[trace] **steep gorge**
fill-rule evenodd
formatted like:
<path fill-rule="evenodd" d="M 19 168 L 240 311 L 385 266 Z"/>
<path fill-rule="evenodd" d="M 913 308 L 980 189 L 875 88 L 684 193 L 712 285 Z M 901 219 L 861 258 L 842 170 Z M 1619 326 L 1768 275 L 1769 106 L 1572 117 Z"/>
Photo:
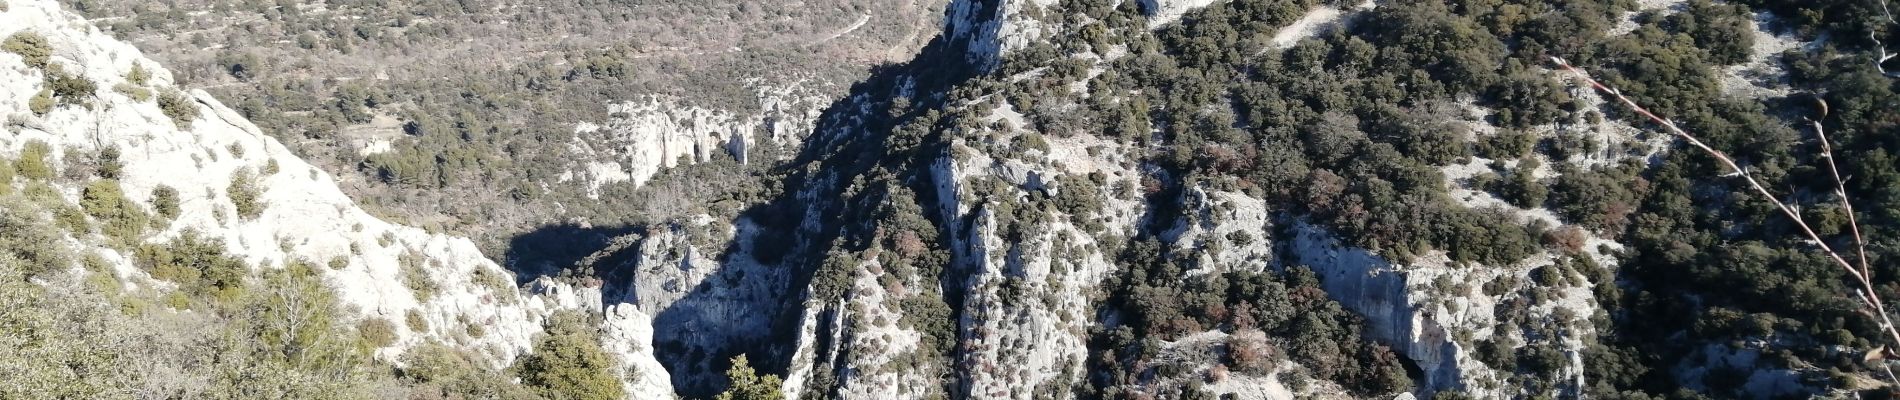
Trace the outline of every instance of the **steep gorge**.
<path fill-rule="evenodd" d="M 632 398 L 709 397 L 728 387 L 723 372 L 742 354 L 764 373 L 782 376 L 787 398 L 1203 398 L 1580 397 L 1602 388 L 1586 376 L 1605 360 L 1604 337 L 1627 334 L 1622 290 L 1657 284 L 1622 274 L 1636 245 L 1617 222 L 1577 215 L 1576 199 L 1529 189 L 1588 185 L 1574 180 L 1664 165 L 1667 143 L 1623 122 L 1594 92 L 1516 55 L 1473 16 L 1484 11 L 1436 4 L 1369 4 L 1349 9 L 1316 1 L 953 0 L 941 35 L 907 63 L 879 67 L 836 100 L 803 89 L 754 81 L 760 113 L 749 115 L 699 108 L 660 95 L 613 105 L 611 120 L 578 124 L 568 148 L 579 161 L 558 182 L 587 186 L 591 198 L 625 195 L 602 185 L 698 191 L 645 224 L 548 230 L 587 256 L 539 265 L 497 265 L 465 239 L 392 224 L 363 211 L 320 172 L 204 92 L 191 93 L 187 128 L 137 91 L 176 92 L 168 71 L 45 0 L 11 0 L 0 16 L 0 36 L 31 30 L 51 39 L 53 62 L 99 86 L 41 113 L 32 102 L 60 80 L 23 57 L 0 52 L 0 99 L 9 120 L 0 139 L 9 157 L 24 158 L 35 141 L 51 146 L 54 163 L 77 167 L 113 148 L 125 168 L 114 181 L 135 204 L 155 204 L 158 184 L 177 189 L 179 216 L 138 243 L 165 243 L 195 231 L 259 271 L 311 264 L 359 318 L 424 321 L 396 326 L 398 340 L 374 353 L 390 363 L 425 342 L 447 343 L 503 367 L 524 355 L 556 311 L 582 310 L 599 316 L 600 345 L 615 359 L 614 375 Z M 1784 395 L 1827 391 L 1813 365 L 1780 366 L 1753 357 L 1777 345 L 1763 341 L 1700 347 L 1658 382 L 1702 388 L 1703 377 L 1750 367 L 1751 393 Z M 1597 9 L 1582 6 L 1539 15 L 1635 25 L 1604 40 L 1667 35 L 1687 7 L 1644 3 Z M 166 288 L 135 261 L 137 249 L 83 229 L 61 239 L 111 262 L 111 274 L 135 287 Z M 1785 43 L 1746 54 L 1762 85 L 1727 90 L 1785 97 L 1771 53 L 1796 47 Z M 83 202 L 91 177 L 20 182 L 45 186 L 64 203 Z M 1406 46 L 1438 46 L 1448 54 L 1405 55 Z M 255 195 L 238 190 L 237 176 L 255 176 Z M 1766 13 L 1747 32 L 1769 38 Z M 153 72 L 148 82 L 129 78 L 133 66 Z M 268 205 L 248 217 L 246 198 Z M 1586 211 L 1609 215 L 1620 203 Z"/>

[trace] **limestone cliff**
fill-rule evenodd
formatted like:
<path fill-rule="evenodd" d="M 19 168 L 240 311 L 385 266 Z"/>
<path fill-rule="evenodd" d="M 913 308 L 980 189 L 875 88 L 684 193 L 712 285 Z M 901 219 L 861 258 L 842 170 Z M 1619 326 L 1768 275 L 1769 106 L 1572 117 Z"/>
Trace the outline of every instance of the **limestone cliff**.
<path fill-rule="evenodd" d="M 79 162 L 68 157 L 116 148 L 123 167 L 117 179 L 131 201 L 148 205 L 156 187 L 167 186 L 178 192 L 178 216 L 142 242 L 163 243 L 189 231 L 224 243 L 225 251 L 258 268 L 280 268 L 295 261 L 319 265 L 325 280 L 360 317 L 402 321 L 413 314 L 425 321 L 420 331 L 396 323 L 399 340 L 375 354 L 392 362 L 409 347 L 432 340 L 484 355 L 492 366 L 504 366 L 528 351 L 545 318 L 555 310 L 598 305 L 564 299 L 590 289 L 547 283 L 528 293 L 518 292 L 513 275 L 483 255 L 470 240 L 391 223 L 366 212 L 339 190 L 333 176 L 305 162 L 241 116 L 202 91 L 191 91 L 181 109 L 189 124 L 177 124 L 150 97 L 178 90 L 170 73 L 129 44 L 113 39 L 51 0 L 9 0 L 0 15 L 0 38 L 26 31 L 44 37 L 52 52 L 48 68 L 33 67 L 13 53 L 0 52 L 0 111 L 8 122 L 0 130 L 0 154 L 15 158 L 30 142 L 50 145 L 53 166 Z M 648 318 L 637 310 L 617 309 L 609 313 L 607 341 L 622 366 L 651 364 Z M 91 233 L 71 237 L 82 248 L 112 262 L 118 277 L 136 287 L 151 282 L 126 252 Z M 72 101 L 35 112 L 32 98 L 43 92 L 50 67 L 95 84 L 93 92 L 71 94 Z M 638 399 L 672 395 L 663 369 L 642 366 L 626 383 Z M 242 215 L 229 191 L 235 175 L 255 175 L 256 197 L 245 201 L 263 206 L 254 216 Z M 63 197 L 76 202 L 85 183 L 59 178 L 50 182 Z M 128 78 L 134 68 L 150 72 L 149 79 Z"/>
<path fill-rule="evenodd" d="M 752 162 L 754 156 L 766 156 L 760 162 L 770 163 L 780 161 L 772 154 L 786 154 L 811 131 L 825 99 L 810 86 L 821 83 L 797 82 L 781 85 L 755 80 L 748 83 L 755 88 L 758 112 L 744 115 L 725 110 L 693 106 L 676 97 L 660 96 L 631 100 L 609 106 L 611 119 L 597 123 L 584 122 L 576 126 L 569 153 L 578 164 L 561 177 L 562 181 L 577 181 L 589 187 L 589 195 L 597 198 L 601 185 L 628 181 L 635 186 L 643 185 L 662 169 L 706 161 L 713 157 L 733 157 L 742 164 Z"/>

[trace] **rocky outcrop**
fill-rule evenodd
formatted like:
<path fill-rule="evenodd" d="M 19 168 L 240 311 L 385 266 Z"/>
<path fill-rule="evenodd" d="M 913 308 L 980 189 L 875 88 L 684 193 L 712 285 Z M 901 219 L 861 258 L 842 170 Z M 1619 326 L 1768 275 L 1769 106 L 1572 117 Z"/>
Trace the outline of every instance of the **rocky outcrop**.
<path fill-rule="evenodd" d="M 986 71 L 996 67 L 1004 54 L 1023 47 L 1046 34 L 1044 24 L 1026 14 L 1024 10 L 1037 10 L 1055 4 L 1054 0 L 955 0 L 949 7 L 943 37 L 963 47 L 964 58 L 972 65 Z"/>
<path fill-rule="evenodd" d="M 1178 20 L 1183 15 L 1191 10 L 1207 6 L 1219 0 L 1136 0 L 1143 11 L 1149 14 L 1151 26 L 1157 26 Z"/>
<path fill-rule="evenodd" d="M 943 37 L 964 49 L 964 58 L 982 71 L 994 69 L 1006 54 L 1026 47 L 1038 40 L 1060 35 L 1061 24 L 1052 22 L 1065 12 L 1057 7 L 1057 0 L 955 0 L 950 4 Z M 1131 0 L 1137 2 L 1138 7 L 1149 16 L 1150 26 L 1159 26 L 1176 20 L 1189 11 L 1213 4 L 1219 0 Z"/>
<path fill-rule="evenodd" d="M 0 37 L 26 31 L 46 37 L 53 52 L 50 62 L 70 74 L 96 83 L 97 90 L 39 115 L 30 110 L 29 100 L 44 88 L 44 70 L 26 65 L 20 56 L 0 51 L 0 113 L 8 121 L 0 130 L 0 153 L 13 158 L 30 142 L 44 142 L 52 147 L 52 164 L 73 166 L 78 160 L 68 158 L 115 148 L 123 167 L 116 179 L 132 201 L 149 205 L 155 188 L 168 185 L 179 193 L 178 216 L 143 241 L 162 244 L 190 231 L 223 242 L 226 252 L 258 268 L 280 268 L 292 262 L 314 263 L 341 300 L 365 318 L 386 318 L 396 322 L 399 340 L 375 354 L 392 362 L 408 348 L 427 341 L 440 342 L 486 356 L 492 366 L 505 366 L 529 350 L 544 318 L 558 309 L 582 308 L 591 304 L 574 298 L 592 290 L 547 282 L 525 296 L 517 290 L 512 274 L 484 256 L 470 240 L 387 222 L 363 210 L 340 190 L 332 176 L 302 160 L 235 112 L 202 91 L 190 92 L 189 127 L 179 127 L 154 101 L 132 93 L 176 91 L 172 74 L 128 44 L 113 39 L 50 0 L 9 0 L 0 15 Z M 609 338 L 622 366 L 632 366 L 627 385 L 637 399 L 671 396 L 663 370 L 643 367 L 652 363 L 642 318 L 635 312 L 615 312 L 609 323 Z M 122 250 L 91 234 L 73 238 L 114 263 L 120 277 L 138 286 L 147 278 Z M 255 216 L 241 216 L 228 190 L 236 174 L 253 174 L 258 191 L 255 202 L 263 206 Z M 84 178 L 51 180 L 51 185 L 70 201 L 78 199 Z M 152 77 L 142 83 L 126 78 L 134 67 L 149 71 Z M 426 322 L 424 329 L 412 329 L 404 322 L 412 313 Z"/>
<path fill-rule="evenodd" d="M 827 101 L 804 82 L 775 86 L 756 79 L 751 83 L 756 94 L 758 112 L 749 114 L 691 105 L 674 96 L 655 96 L 609 105 L 611 120 L 599 123 L 581 123 L 576 126 L 574 140 L 568 144 L 576 164 L 560 179 L 587 185 L 589 196 L 598 197 L 601 185 L 624 182 L 642 186 L 662 169 L 707 161 L 714 157 L 733 157 L 741 163 L 751 162 L 753 156 L 765 149 L 782 150 L 794 148 L 813 128 L 815 119 Z"/>
<path fill-rule="evenodd" d="M 718 385 L 726 355 L 755 349 L 773 334 L 770 323 L 782 308 L 781 298 L 788 294 L 789 275 L 784 270 L 756 261 L 752 237 L 759 234 L 757 227 L 743 219 L 734 224 L 717 223 L 711 216 L 702 215 L 677 224 L 648 227 L 645 231 L 624 237 L 583 263 L 593 265 L 602 279 L 600 297 L 586 300 L 590 306 L 605 307 L 611 315 L 625 315 L 629 320 L 640 319 L 629 338 L 652 338 L 633 346 L 650 346 L 658 360 L 652 365 L 663 366 L 660 377 L 673 383 L 667 387 L 708 388 Z"/>
<path fill-rule="evenodd" d="M 1556 287 L 1535 285 L 1532 273 L 1569 274 L 1560 268 L 1550 268 L 1566 256 L 1544 253 L 1512 265 L 1459 265 L 1438 251 L 1405 263 L 1396 263 L 1371 251 L 1344 245 L 1325 228 L 1299 221 L 1292 223 L 1287 263 L 1308 266 L 1320 275 L 1328 296 L 1367 318 L 1368 335 L 1389 344 L 1414 362 L 1424 374 L 1419 388 L 1427 395 L 1437 391 L 1455 389 L 1481 397 L 1513 397 L 1521 395 L 1503 381 L 1512 371 L 1497 371 L 1474 357 L 1474 342 L 1509 337 L 1511 342 L 1526 343 L 1521 332 L 1501 324 L 1499 308 L 1509 301 L 1527 301 L 1526 294 L 1540 291 L 1542 300 L 1529 305 L 1529 320 L 1549 325 L 1536 327 L 1548 333 L 1562 333 L 1556 340 L 1568 359 L 1568 366 L 1559 375 L 1567 394 L 1583 387 L 1581 352 L 1586 339 L 1594 335 L 1594 326 L 1583 319 L 1598 312 L 1591 288 L 1607 282 L 1590 282 L 1587 278 L 1565 276 Z M 1615 258 L 1598 250 L 1621 247 L 1612 242 L 1590 237 L 1584 256 L 1605 267 L 1614 267 Z"/>
<path fill-rule="evenodd" d="M 1182 202 L 1186 205 L 1187 215 L 1170 230 L 1162 233 L 1163 242 L 1172 243 L 1177 254 L 1191 254 L 1198 258 L 1193 264 L 1196 268 L 1187 272 L 1191 275 L 1216 274 L 1235 271 L 1259 272 L 1276 263 L 1270 220 L 1274 217 L 1265 200 L 1252 197 L 1242 193 L 1223 191 L 1209 191 L 1198 187 L 1189 189 L 1183 196 Z"/>

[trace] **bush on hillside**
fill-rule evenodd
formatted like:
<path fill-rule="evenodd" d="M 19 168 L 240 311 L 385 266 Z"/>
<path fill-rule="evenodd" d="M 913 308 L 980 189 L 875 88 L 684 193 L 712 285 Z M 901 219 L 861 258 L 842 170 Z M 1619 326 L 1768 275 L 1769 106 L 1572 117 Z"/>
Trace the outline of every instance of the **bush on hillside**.
<path fill-rule="evenodd" d="M 784 400 L 781 390 L 782 383 L 779 377 L 768 374 L 761 376 L 750 366 L 747 356 L 741 355 L 732 360 L 732 366 L 727 370 L 726 375 L 730 382 L 728 389 L 717 396 L 715 400 Z"/>
<path fill-rule="evenodd" d="M 17 259 L 24 268 L 23 273 L 28 278 L 59 270 L 70 266 L 72 258 L 69 251 L 61 243 L 60 234 L 52 229 L 52 225 L 41 213 L 33 211 L 30 206 L 9 198 L 0 203 L 0 257 Z"/>
<path fill-rule="evenodd" d="M 512 383 L 513 379 L 502 372 L 485 368 L 487 362 L 479 355 L 438 343 L 427 342 L 404 353 L 402 359 L 404 366 L 399 372 L 406 381 L 412 385 L 411 398 L 452 399 L 517 399 L 528 400 L 542 398 L 527 388 Z"/>
<path fill-rule="evenodd" d="M 68 73 L 60 68 L 54 67 L 47 70 L 44 83 L 52 90 L 53 96 L 60 105 L 86 104 L 88 99 L 94 97 L 98 89 L 98 84 L 84 76 Z"/>
<path fill-rule="evenodd" d="M 251 219 L 260 216 L 265 207 L 261 198 L 262 192 L 254 174 L 247 169 L 243 169 L 233 173 L 226 191 L 236 211 L 241 218 Z"/>
<path fill-rule="evenodd" d="M 51 155 L 51 147 L 46 142 L 34 140 L 25 144 L 20 152 L 20 156 L 14 163 L 14 169 L 20 176 L 30 180 L 43 181 L 53 178 L 54 172 L 47 158 Z"/>
<path fill-rule="evenodd" d="M 127 83 L 142 86 L 147 84 L 151 77 L 151 73 L 140 63 L 135 62 L 125 76 Z"/>
<path fill-rule="evenodd" d="M 398 339 L 394 324 L 387 319 L 378 317 L 372 317 L 360 321 L 357 326 L 357 331 L 366 344 L 373 348 L 380 348 L 392 346 Z"/>
<path fill-rule="evenodd" d="M 50 44 L 45 37 L 35 33 L 22 31 L 12 35 L 0 43 L 0 51 L 10 52 L 21 56 L 24 60 L 25 64 L 31 67 L 43 69 L 49 65 L 51 53 L 52 53 Z"/>
<path fill-rule="evenodd" d="M 611 400 L 623 398 L 625 394 L 619 380 L 612 374 L 613 360 L 599 347 L 598 333 L 587 315 L 576 312 L 562 312 L 551 317 L 546 333 L 537 342 L 531 355 L 522 358 L 515 368 L 523 383 L 550 398 L 579 400 Z"/>
<path fill-rule="evenodd" d="M 37 115 L 44 115 L 52 111 L 55 104 L 52 90 L 48 89 L 43 89 L 28 100 L 28 110 Z"/>
<path fill-rule="evenodd" d="M 151 206 L 156 213 L 168 220 L 176 219 L 181 212 L 177 190 L 167 185 L 159 185 L 153 189 L 151 200 Z"/>
<path fill-rule="evenodd" d="M 126 197 L 118 181 L 109 179 L 101 179 L 89 183 L 83 190 L 80 204 L 83 210 L 101 224 L 102 233 L 123 243 L 136 243 L 150 224 L 150 217 L 139 205 Z"/>
<path fill-rule="evenodd" d="M 125 95 L 139 102 L 149 101 L 153 95 L 152 90 L 127 83 L 118 83 L 113 88 L 114 91 Z"/>
<path fill-rule="evenodd" d="M 225 254 L 223 242 L 215 239 L 202 237 L 197 232 L 186 232 L 168 243 L 143 245 L 133 252 L 134 262 L 154 278 L 178 284 L 181 292 L 193 298 L 203 300 L 232 301 L 244 294 L 245 279 L 251 269 L 240 259 Z"/>
<path fill-rule="evenodd" d="M 118 179 L 123 170 L 123 162 L 120 160 L 121 156 L 121 152 L 118 147 L 109 145 L 101 149 L 91 158 L 93 169 L 93 173 L 98 177 L 104 179 Z"/>
<path fill-rule="evenodd" d="M 165 90 L 158 97 L 158 104 L 164 114 L 173 120 L 174 124 L 180 128 L 185 129 L 190 127 L 198 115 L 199 111 L 195 101 L 185 94 L 174 90 Z"/>

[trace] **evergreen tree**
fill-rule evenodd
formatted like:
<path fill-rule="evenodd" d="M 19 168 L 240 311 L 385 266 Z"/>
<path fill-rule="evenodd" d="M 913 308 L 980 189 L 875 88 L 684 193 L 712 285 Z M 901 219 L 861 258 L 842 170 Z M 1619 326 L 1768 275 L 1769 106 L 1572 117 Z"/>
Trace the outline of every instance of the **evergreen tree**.
<path fill-rule="evenodd" d="M 768 374 L 760 377 L 750 365 L 746 355 L 741 355 L 733 359 L 733 363 L 726 373 L 731 383 L 727 391 L 717 396 L 716 400 L 783 400 L 784 396 L 780 389 L 782 382 L 778 376 Z"/>
<path fill-rule="evenodd" d="M 610 372 L 613 368 L 612 359 L 599 347 L 597 333 L 584 315 L 576 313 L 561 313 L 553 317 L 545 335 L 538 342 L 532 355 L 523 358 L 517 369 L 523 384 L 536 389 L 549 399 L 564 400 L 614 400 L 626 397 L 621 384 Z"/>

